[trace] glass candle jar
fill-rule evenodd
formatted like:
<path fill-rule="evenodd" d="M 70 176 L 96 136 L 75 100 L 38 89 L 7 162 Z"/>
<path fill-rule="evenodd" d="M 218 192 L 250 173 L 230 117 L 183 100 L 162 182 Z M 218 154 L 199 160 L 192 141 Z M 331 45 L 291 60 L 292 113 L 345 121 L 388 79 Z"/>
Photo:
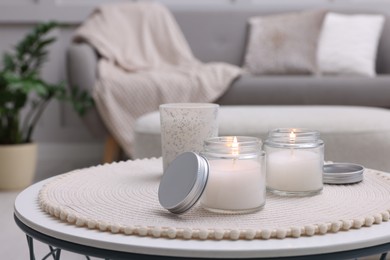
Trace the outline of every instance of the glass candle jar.
<path fill-rule="evenodd" d="M 204 149 L 201 155 L 207 159 L 209 166 L 209 174 L 207 184 L 200 200 L 201 206 L 210 211 L 221 213 L 247 213 L 259 210 L 264 206 L 266 190 L 265 181 L 264 153 L 261 149 L 261 141 L 254 137 L 245 137 L 241 136 L 235 137 L 228 136 L 226 137 L 219 137 L 207 139 L 204 143 Z"/>
<path fill-rule="evenodd" d="M 310 196 L 320 193 L 323 187 L 323 173 L 324 151 L 324 144 L 320 137 L 320 133 L 313 130 L 303 129 L 280 128 L 271 131 L 264 145 L 266 155 L 267 175 L 266 179 L 267 183 L 267 190 L 275 194 L 291 196 Z"/>

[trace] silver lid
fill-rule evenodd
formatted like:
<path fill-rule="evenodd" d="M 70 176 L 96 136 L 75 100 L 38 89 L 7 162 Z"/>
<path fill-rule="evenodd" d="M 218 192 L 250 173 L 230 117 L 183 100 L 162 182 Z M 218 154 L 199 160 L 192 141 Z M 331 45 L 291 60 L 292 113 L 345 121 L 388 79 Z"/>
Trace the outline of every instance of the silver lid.
<path fill-rule="evenodd" d="M 169 165 L 163 175 L 159 186 L 158 195 L 161 206 L 173 213 L 177 214 L 181 214 L 187 211 L 194 206 L 202 194 L 206 185 L 208 179 L 209 167 L 207 160 L 203 157 L 192 152 L 185 152 L 176 157 Z"/>
<path fill-rule="evenodd" d="M 360 165 L 356 164 L 348 163 L 333 163 L 324 165 L 323 170 L 323 182 L 327 184 L 350 184 L 359 182 L 363 180 L 364 167 Z"/>

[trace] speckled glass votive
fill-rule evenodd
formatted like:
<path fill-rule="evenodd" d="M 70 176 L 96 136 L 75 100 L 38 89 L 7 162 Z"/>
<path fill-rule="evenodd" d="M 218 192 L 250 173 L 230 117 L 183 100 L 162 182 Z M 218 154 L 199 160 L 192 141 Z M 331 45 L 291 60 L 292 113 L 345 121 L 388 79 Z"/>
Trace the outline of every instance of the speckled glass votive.
<path fill-rule="evenodd" d="M 219 105 L 210 103 L 172 103 L 160 105 L 161 134 L 163 165 L 163 170 L 165 171 L 169 164 L 180 154 L 184 152 L 194 152 L 199 153 L 203 148 L 204 139 L 205 140 L 209 138 L 218 136 L 218 113 Z"/>

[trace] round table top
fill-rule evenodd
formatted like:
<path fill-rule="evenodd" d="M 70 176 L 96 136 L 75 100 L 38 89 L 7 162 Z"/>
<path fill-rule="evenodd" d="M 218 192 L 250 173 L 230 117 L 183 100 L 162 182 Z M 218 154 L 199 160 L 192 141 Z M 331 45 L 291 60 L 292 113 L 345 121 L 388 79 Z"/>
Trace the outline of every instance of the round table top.
<path fill-rule="evenodd" d="M 390 243 L 390 222 L 384 222 L 378 225 L 356 229 L 352 229 L 346 232 L 330 233 L 309 237 L 262 240 L 239 240 L 235 241 L 227 240 L 216 241 L 212 240 L 187 240 L 131 236 L 120 234 L 114 234 L 72 225 L 59 220 L 42 211 L 38 204 L 38 194 L 43 185 L 51 179 L 47 179 L 31 186 L 21 192 L 15 200 L 15 215 L 25 225 L 45 235 L 86 246 L 129 253 L 179 257 L 250 258 L 297 256 L 313 255 L 346 251 L 376 246 Z"/>

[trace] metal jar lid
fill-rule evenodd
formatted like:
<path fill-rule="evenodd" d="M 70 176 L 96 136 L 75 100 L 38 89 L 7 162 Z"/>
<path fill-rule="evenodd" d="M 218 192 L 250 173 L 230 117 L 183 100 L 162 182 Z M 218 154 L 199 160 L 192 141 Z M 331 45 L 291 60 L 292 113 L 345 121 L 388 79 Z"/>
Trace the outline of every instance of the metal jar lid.
<path fill-rule="evenodd" d="M 330 164 L 325 164 L 323 168 L 323 182 L 327 184 L 348 184 L 357 183 L 363 180 L 364 167 L 360 165 L 356 164 L 348 163 L 334 163 Z"/>
<path fill-rule="evenodd" d="M 207 183 L 209 171 L 209 166 L 207 161 L 204 157 L 192 152 L 186 152 L 181 154 L 172 161 L 164 173 L 159 186 L 158 195 L 161 206 L 173 213 L 177 214 L 181 214 L 187 211 L 194 206 L 201 196 Z"/>

